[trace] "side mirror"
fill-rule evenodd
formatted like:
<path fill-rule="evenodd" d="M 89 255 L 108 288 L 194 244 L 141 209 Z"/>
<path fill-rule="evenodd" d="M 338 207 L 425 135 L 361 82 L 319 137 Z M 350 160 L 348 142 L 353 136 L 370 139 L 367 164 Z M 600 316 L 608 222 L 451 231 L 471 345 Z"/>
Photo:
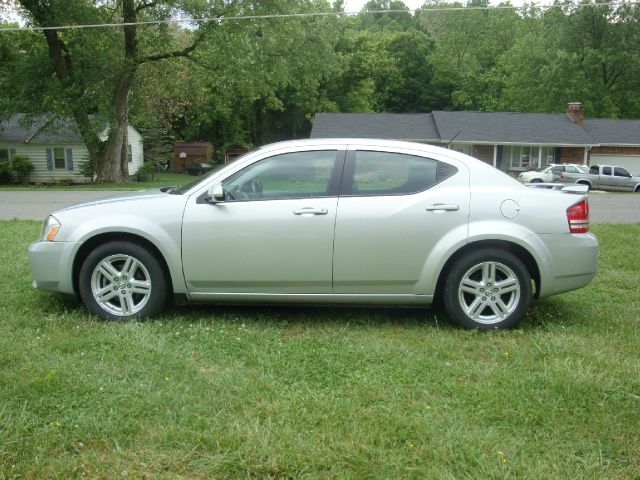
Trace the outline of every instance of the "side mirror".
<path fill-rule="evenodd" d="M 211 203 L 220 203 L 225 201 L 225 197 L 224 190 L 222 184 L 214 184 L 209 188 L 208 193 L 207 200 Z"/>

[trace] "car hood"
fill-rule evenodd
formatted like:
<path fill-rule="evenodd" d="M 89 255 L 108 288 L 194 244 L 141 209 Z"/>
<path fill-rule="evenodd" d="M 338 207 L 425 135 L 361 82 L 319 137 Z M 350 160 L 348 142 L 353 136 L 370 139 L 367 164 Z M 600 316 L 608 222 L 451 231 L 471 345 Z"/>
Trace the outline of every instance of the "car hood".
<path fill-rule="evenodd" d="M 116 204 L 136 200 L 148 199 L 166 196 L 167 194 L 158 189 L 152 190 L 143 190 L 130 192 L 126 192 L 114 195 L 109 195 L 106 191 L 104 197 L 102 197 L 72 205 L 56 210 L 53 214 L 61 212 L 65 212 L 82 208 L 108 204 Z"/>

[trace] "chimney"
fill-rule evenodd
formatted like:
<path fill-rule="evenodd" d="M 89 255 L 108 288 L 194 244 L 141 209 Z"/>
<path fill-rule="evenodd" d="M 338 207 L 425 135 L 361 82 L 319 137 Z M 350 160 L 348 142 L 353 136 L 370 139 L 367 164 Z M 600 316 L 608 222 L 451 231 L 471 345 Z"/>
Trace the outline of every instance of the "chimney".
<path fill-rule="evenodd" d="M 569 119 L 578 124 L 582 127 L 584 127 L 584 111 L 580 102 L 570 102 L 567 106 L 567 115 Z"/>

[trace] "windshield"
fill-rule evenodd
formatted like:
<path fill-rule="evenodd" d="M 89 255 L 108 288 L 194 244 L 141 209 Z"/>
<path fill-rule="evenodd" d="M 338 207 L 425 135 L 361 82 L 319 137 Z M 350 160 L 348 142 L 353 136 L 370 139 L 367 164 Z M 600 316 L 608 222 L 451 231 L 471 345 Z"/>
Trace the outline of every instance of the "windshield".
<path fill-rule="evenodd" d="M 182 195 L 200 183 L 206 181 L 210 176 L 215 174 L 223 168 L 228 166 L 244 158 L 247 154 L 252 152 L 249 152 L 235 159 L 231 162 L 225 164 L 221 164 L 217 166 L 212 170 L 202 177 L 199 177 L 195 180 L 185 185 L 169 189 L 165 192 L 168 193 L 178 195 Z"/>

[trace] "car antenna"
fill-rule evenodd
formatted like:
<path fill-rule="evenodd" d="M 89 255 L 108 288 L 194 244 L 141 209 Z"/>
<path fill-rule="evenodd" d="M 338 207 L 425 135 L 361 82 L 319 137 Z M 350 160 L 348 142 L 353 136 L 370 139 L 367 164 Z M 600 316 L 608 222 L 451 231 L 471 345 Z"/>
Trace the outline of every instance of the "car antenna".
<path fill-rule="evenodd" d="M 447 145 L 447 149 L 450 149 L 450 147 L 452 143 L 457 137 L 461 132 L 461 130 L 459 130 L 450 140 Z"/>

